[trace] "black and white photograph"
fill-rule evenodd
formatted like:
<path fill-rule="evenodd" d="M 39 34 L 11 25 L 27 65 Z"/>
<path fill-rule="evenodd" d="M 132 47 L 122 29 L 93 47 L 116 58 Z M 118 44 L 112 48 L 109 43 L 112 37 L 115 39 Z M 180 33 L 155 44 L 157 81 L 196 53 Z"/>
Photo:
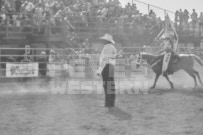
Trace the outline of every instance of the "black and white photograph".
<path fill-rule="evenodd" d="M 203 0 L 0 0 L 0 135 L 203 135 L 203 10 Z"/>

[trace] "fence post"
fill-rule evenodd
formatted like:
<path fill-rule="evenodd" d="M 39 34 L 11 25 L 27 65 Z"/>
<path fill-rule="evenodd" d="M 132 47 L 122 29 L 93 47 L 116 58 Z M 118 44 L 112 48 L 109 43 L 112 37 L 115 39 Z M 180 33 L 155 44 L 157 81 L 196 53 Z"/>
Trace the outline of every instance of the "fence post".
<path fill-rule="evenodd" d="M 5 34 L 7 38 L 8 35 L 8 24 L 7 20 L 8 22 L 7 16 L 5 21 L 6 25 L 6 29 Z"/>

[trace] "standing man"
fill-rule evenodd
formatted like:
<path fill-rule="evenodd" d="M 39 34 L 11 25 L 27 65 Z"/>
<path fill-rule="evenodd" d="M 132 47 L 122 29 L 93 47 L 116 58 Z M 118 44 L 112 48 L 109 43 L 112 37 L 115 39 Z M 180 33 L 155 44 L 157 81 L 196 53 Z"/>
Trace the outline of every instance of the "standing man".
<path fill-rule="evenodd" d="M 182 9 L 180 9 L 179 14 L 179 24 L 181 28 L 181 30 L 182 30 L 184 19 L 184 11 L 183 13 Z"/>
<path fill-rule="evenodd" d="M 41 76 L 42 77 L 46 77 L 47 67 L 48 59 L 47 61 L 47 56 L 45 51 L 42 51 L 38 60 L 39 64 L 39 72 Z"/>
<path fill-rule="evenodd" d="M 203 12 L 201 12 L 199 19 L 199 34 L 202 35 L 203 31 Z"/>
<path fill-rule="evenodd" d="M 53 49 L 49 51 L 51 52 L 50 53 L 48 61 L 51 62 L 55 62 L 56 58 L 56 53 Z"/>
<path fill-rule="evenodd" d="M 114 48 L 115 41 L 114 41 L 112 36 L 108 34 L 105 34 L 104 36 L 100 38 L 101 41 L 104 46 L 100 56 L 100 61 L 99 68 L 97 72 L 98 75 L 102 75 L 104 91 L 105 93 L 105 107 L 114 107 L 115 103 L 115 90 L 114 73 L 114 67 L 116 63 L 116 61 L 117 51 L 115 47 Z"/>
<path fill-rule="evenodd" d="M 192 21 L 193 31 L 195 31 L 196 26 L 198 18 L 198 14 L 196 12 L 194 8 L 193 10 L 193 14 L 192 12 L 191 17 Z"/>

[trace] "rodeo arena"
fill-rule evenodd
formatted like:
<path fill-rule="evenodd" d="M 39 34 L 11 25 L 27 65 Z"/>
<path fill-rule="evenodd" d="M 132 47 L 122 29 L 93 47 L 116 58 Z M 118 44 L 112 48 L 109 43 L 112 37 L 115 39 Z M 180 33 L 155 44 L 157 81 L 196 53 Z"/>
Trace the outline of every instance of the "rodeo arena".
<path fill-rule="evenodd" d="M 198 12 L 194 9 L 172 11 L 136 0 L 134 0 L 123 6 L 118 0 L 0 0 L 0 135 L 203 135 L 203 13 Z M 140 11 L 142 6 L 147 12 Z"/>

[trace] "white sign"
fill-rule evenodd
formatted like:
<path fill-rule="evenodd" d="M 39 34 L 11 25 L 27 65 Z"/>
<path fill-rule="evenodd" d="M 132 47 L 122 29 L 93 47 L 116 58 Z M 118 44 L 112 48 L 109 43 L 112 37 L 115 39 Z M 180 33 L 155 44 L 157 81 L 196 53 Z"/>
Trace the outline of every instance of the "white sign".
<path fill-rule="evenodd" d="M 6 63 L 6 77 L 38 77 L 39 69 L 38 63 Z"/>

